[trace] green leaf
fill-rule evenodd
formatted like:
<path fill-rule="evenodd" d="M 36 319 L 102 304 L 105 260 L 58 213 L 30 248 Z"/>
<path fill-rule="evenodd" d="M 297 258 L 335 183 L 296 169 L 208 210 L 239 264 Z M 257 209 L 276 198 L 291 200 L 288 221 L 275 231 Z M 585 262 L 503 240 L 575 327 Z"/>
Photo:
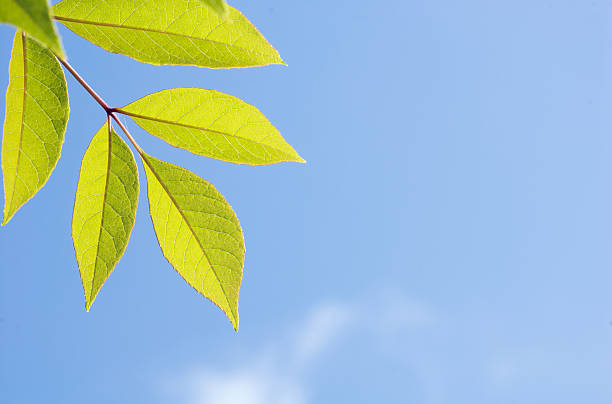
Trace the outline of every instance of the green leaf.
<path fill-rule="evenodd" d="M 110 127 L 107 122 L 96 134 L 87 149 L 83 158 L 74 206 L 72 230 L 72 235 L 86 300 L 86 310 L 89 310 L 99 291 L 125 251 L 134 225 L 138 199 L 138 174 L 133 155 L 125 143 Z"/>
<path fill-rule="evenodd" d="M 245 67 L 284 63 L 277 52 L 245 17 L 238 11 L 230 7 L 227 18 L 218 15 L 208 6 L 201 1 L 185 0 L 64 0 L 54 6 L 55 18 L 77 34 L 110 52 L 126 55 L 142 62 L 154 64 L 191 65 L 214 68 Z"/>
<path fill-rule="evenodd" d="M 148 184 L 148 194 L 151 216 L 159 244 L 165 257 L 181 276 L 195 289 L 222 309 L 226 314 L 237 331 L 238 328 L 238 296 L 242 277 L 245 247 L 241 227 L 231 207 L 220 193 L 212 185 L 193 173 L 183 168 L 157 159 L 142 153 L 143 164 L 145 168 Z"/>
<path fill-rule="evenodd" d="M 15 36 L 9 70 L 9 84 L 6 97 L 6 112 L 2 145 L 2 167 L 4 178 L 5 203 L 3 225 L 7 223 L 17 211 L 43 187 L 56 165 L 60 155 L 69 114 L 68 94 L 64 74 L 57 60 L 49 50 L 36 41 L 18 32 Z"/>
<path fill-rule="evenodd" d="M 0 0 L 0 22 L 9 23 L 21 29 L 40 41 L 46 46 L 59 55 L 63 57 L 63 53 L 60 41 L 50 17 L 47 0 Z"/>
<path fill-rule="evenodd" d="M 192 88 L 176 88 L 162 91 L 148 95 L 118 110 L 118 112 L 128 115 L 145 130 L 170 144 L 187 150 L 193 153 L 235 163 L 256 165 L 269 164 L 285 161 L 305 162 L 284 139 L 279 132 L 258 109 L 237 98 L 216 91 Z"/>
<path fill-rule="evenodd" d="M 228 13 L 229 9 L 225 1 L 223 0 L 201 0 L 203 3 L 207 5 L 215 11 L 219 16 L 226 17 Z"/>

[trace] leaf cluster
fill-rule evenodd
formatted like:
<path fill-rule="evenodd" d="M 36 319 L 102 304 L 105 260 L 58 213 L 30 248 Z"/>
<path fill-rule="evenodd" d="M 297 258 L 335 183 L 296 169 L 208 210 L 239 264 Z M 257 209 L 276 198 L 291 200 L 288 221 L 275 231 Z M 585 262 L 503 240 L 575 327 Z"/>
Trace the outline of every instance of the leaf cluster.
<path fill-rule="evenodd" d="M 3 226 L 45 185 L 59 160 L 69 117 L 68 94 L 64 70 L 68 71 L 101 106 L 105 114 L 83 157 L 75 198 L 72 227 L 72 236 L 88 310 L 126 249 L 135 221 L 139 192 L 139 176 L 135 157 L 127 143 L 114 129 L 114 123 L 120 128 L 141 161 L 146 175 L 150 215 L 163 255 L 188 284 L 223 310 L 237 331 L 238 327 L 238 297 L 242 279 L 245 247 L 241 226 L 231 206 L 212 184 L 186 169 L 151 156 L 140 147 L 120 119 L 127 116 L 148 133 L 174 146 L 202 156 L 238 164 L 261 165 L 288 161 L 305 162 L 258 109 L 233 96 L 216 91 L 196 88 L 173 88 L 149 94 L 123 107 L 111 107 L 94 91 L 68 62 L 52 19 L 58 21 L 78 35 L 110 52 L 125 55 L 144 63 L 159 65 L 191 65 L 208 68 L 237 68 L 284 63 L 276 51 L 242 13 L 219 0 L 64 0 L 50 8 L 46 0 L 1 0 L 0 21 L 17 26 L 10 63 L 2 146 L 2 165 L 5 201 Z"/>

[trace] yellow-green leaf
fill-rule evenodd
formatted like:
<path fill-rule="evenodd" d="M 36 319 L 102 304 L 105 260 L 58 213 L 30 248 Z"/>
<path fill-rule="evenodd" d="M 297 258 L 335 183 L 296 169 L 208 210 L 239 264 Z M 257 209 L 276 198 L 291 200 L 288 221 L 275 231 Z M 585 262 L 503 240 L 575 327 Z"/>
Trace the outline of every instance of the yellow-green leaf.
<path fill-rule="evenodd" d="M 145 130 L 170 144 L 187 150 L 193 153 L 235 163 L 256 165 L 269 164 L 287 161 L 305 162 L 284 139 L 280 133 L 265 117 L 258 109 L 235 97 L 217 91 L 192 88 L 177 88 L 162 91 L 148 95 L 118 110 L 118 112 L 128 115 Z"/>
<path fill-rule="evenodd" d="M 60 156 L 69 113 L 68 97 L 66 83 L 63 71 L 53 54 L 38 42 L 18 32 L 15 36 L 9 70 L 9 84 L 6 97 L 6 112 L 2 144 L 2 168 L 4 176 L 5 202 L 3 224 L 7 223 L 18 210 L 41 189 L 48 179 Z"/>
<path fill-rule="evenodd" d="M 242 231 L 237 218 L 231 207 L 220 193 L 212 185 L 193 173 L 183 168 L 154 158 L 143 153 L 142 157 L 148 183 L 148 196 L 151 216 L 160 247 L 164 255 L 179 274 L 195 289 L 222 309 L 226 314 L 237 331 L 238 328 L 238 296 L 241 283 L 245 250 Z"/>
<path fill-rule="evenodd" d="M 229 9 L 226 2 L 223 0 L 201 0 L 204 4 L 208 5 L 211 8 L 219 15 L 223 17 L 227 16 Z"/>
<path fill-rule="evenodd" d="M 38 40 L 59 55 L 62 57 L 63 53 L 60 41 L 50 16 L 47 0 L 0 0 L 0 22 L 9 23 L 19 28 Z"/>
<path fill-rule="evenodd" d="M 138 199 L 138 174 L 133 155 L 125 143 L 106 123 L 96 134 L 87 149 L 82 161 L 73 214 L 72 235 L 86 300 L 86 310 L 89 310 L 99 291 L 120 259 L 126 248 L 134 225 Z"/>
<path fill-rule="evenodd" d="M 245 17 L 237 10 L 230 7 L 226 18 L 220 16 L 202 1 L 184 0 L 64 0 L 53 7 L 55 18 L 77 34 L 110 52 L 126 55 L 142 62 L 154 64 L 191 65 L 214 68 L 245 67 L 284 63 L 277 52 Z"/>

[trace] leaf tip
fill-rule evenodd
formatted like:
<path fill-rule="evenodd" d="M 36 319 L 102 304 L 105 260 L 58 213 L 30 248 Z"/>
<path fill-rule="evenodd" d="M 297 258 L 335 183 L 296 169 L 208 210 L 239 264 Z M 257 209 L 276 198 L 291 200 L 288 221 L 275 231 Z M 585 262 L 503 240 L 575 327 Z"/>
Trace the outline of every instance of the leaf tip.
<path fill-rule="evenodd" d="M 59 39 L 51 44 L 47 46 L 55 56 L 67 61 L 67 57 L 63 47 L 62 43 Z"/>
<path fill-rule="evenodd" d="M 283 58 L 282 58 L 277 50 L 273 48 L 274 52 L 274 59 L 270 64 L 282 65 L 283 66 L 288 66 L 288 65 Z"/>
<path fill-rule="evenodd" d="M 95 293 L 94 294 L 92 290 L 92 293 L 90 294 L 85 293 L 85 306 L 86 312 L 90 312 L 90 311 L 97 296 L 97 292 Z M 99 291 L 101 289 L 98 289 L 98 293 Z"/>
<path fill-rule="evenodd" d="M 287 160 L 284 161 L 301 163 L 305 164 L 306 162 L 306 160 L 301 157 L 295 150 L 296 149 L 291 148 L 291 152 L 287 154 Z"/>
<path fill-rule="evenodd" d="M 235 332 L 238 332 L 239 328 L 239 317 L 237 305 L 235 306 L 230 305 L 226 308 L 223 308 L 215 302 L 213 301 L 214 305 L 215 304 L 222 309 L 226 316 L 229 320 L 233 327 Z"/>
<path fill-rule="evenodd" d="M 9 222 L 13 217 L 15 212 L 11 212 L 11 210 L 7 208 L 5 208 L 3 219 L 1 225 L 2 226 L 4 226 L 9 223 Z"/>
<path fill-rule="evenodd" d="M 272 54 L 270 55 L 273 59 L 268 62 L 268 64 L 274 64 L 278 65 L 289 66 L 281 56 L 277 49 L 275 49 L 272 45 L 268 43 L 269 47 L 271 48 Z"/>

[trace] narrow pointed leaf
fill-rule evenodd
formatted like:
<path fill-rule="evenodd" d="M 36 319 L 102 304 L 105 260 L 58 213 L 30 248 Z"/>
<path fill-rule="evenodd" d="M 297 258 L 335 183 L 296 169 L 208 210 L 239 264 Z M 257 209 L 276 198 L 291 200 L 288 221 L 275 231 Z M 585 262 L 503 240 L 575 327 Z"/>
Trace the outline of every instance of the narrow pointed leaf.
<path fill-rule="evenodd" d="M 89 310 L 99 291 L 122 256 L 127 246 L 134 224 L 138 198 L 138 172 L 132 153 L 120 137 L 106 123 L 95 135 L 83 157 L 75 201 L 73 216 L 72 235 L 86 300 L 86 310 Z"/>
<path fill-rule="evenodd" d="M 59 55 L 63 57 L 63 53 L 60 41 L 50 16 L 47 0 L 0 0 L 0 22 L 9 23 L 19 28 L 38 40 Z"/>
<path fill-rule="evenodd" d="M 226 17 L 228 13 L 229 9 L 226 2 L 223 0 L 201 0 L 204 4 L 208 5 L 211 8 L 219 15 L 223 17 Z"/>
<path fill-rule="evenodd" d="M 220 16 L 210 7 L 201 1 L 185 0 L 64 0 L 53 7 L 55 18 L 77 34 L 97 45 L 111 52 L 126 55 L 142 62 L 154 64 L 191 65 L 214 68 L 245 67 L 284 63 L 277 52 L 245 17 L 237 10 L 230 7 L 227 17 Z"/>
<path fill-rule="evenodd" d="M 151 134 L 162 139 L 171 145 L 185 149 L 193 153 L 235 163 L 256 165 L 269 164 L 287 161 L 305 162 L 283 138 L 280 133 L 265 117 L 258 109 L 235 97 L 215 91 L 192 88 L 177 88 L 150 94 L 120 109 L 119 112 L 129 115 L 138 125 Z"/>
<path fill-rule="evenodd" d="M 2 166 L 4 183 L 5 201 L 3 224 L 7 223 L 17 211 L 21 207 L 41 189 L 48 179 L 60 156 L 69 113 L 68 97 L 66 83 L 63 71 L 53 54 L 38 42 L 18 32 L 15 36 L 9 70 L 9 84 L 6 97 L 6 112 L 2 144 Z"/>
<path fill-rule="evenodd" d="M 147 177 L 150 212 L 159 244 L 164 255 L 179 274 L 194 288 L 221 308 L 226 314 L 237 331 L 238 328 L 238 296 L 241 283 L 245 250 L 241 227 L 231 207 L 220 193 L 211 184 L 184 168 L 141 154 Z"/>

